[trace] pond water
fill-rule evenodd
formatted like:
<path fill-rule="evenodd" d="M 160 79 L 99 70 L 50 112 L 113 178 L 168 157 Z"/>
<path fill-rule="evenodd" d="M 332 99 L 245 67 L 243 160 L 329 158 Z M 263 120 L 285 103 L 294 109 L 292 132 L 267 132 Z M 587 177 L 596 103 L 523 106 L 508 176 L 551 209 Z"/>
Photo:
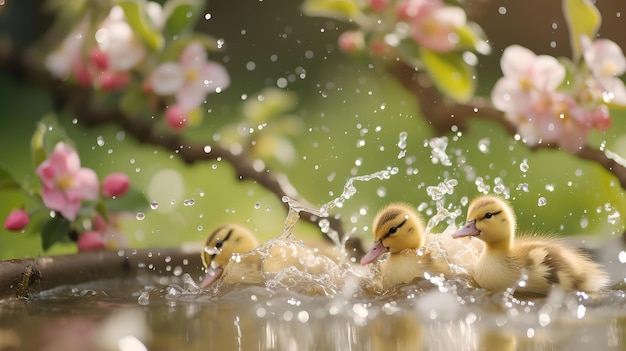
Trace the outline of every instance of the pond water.
<path fill-rule="evenodd" d="M 212 290 L 200 290 L 186 275 L 140 274 L 136 277 L 93 281 L 46 290 L 28 299 L 7 299 L 0 304 L 0 350 L 292 350 L 623 350 L 626 346 L 626 293 L 616 290 L 591 297 L 583 294 L 565 294 L 555 289 L 547 298 L 524 301 L 503 294 L 491 295 L 475 289 L 471 291 L 463 281 L 420 281 L 394 290 L 377 297 L 368 297 L 358 293 L 341 292 L 332 296 L 308 296 L 284 289 L 271 289 L 259 286 L 243 286 L 218 295 Z"/>

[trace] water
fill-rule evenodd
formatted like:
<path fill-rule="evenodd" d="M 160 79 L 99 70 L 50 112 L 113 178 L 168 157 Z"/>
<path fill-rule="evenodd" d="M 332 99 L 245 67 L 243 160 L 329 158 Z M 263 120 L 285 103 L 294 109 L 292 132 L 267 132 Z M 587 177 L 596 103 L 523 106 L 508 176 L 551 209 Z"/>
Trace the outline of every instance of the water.
<path fill-rule="evenodd" d="M 391 350 L 600 350 L 622 350 L 626 345 L 626 316 L 623 312 L 626 299 L 623 291 L 613 291 L 591 297 L 579 294 L 566 294 L 555 290 L 548 298 L 531 301 L 520 301 L 504 294 L 489 295 L 479 290 L 468 289 L 466 283 L 454 281 L 432 283 L 426 279 L 395 289 L 375 298 L 348 292 L 333 297 L 304 295 L 278 288 L 274 289 L 252 285 L 234 289 L 219 297 L 193 287 L 182 277 L 154 274 L 122 279 L 94 281 L 74 286 L 64 286 L 43 292 L 29 300 L 4 300 L 0 307 L 0 349 L 8 349 L 9 342 L 20 345 L 14 349 L 61 350 L 160 350 L 184 349 L 189 350 Z"/>

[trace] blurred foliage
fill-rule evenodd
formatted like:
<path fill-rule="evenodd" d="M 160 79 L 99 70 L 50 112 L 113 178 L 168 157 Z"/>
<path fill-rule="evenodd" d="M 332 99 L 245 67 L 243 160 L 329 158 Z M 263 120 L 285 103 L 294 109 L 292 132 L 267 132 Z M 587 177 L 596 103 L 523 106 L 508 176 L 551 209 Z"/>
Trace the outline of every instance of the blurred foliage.
<path fill-rule="evenodd" d="M 288 137 L 297 155 L 288 165 L 274 159 L 265 160 L 270 170 L 286 174 L 299 193 L 312 203 L 320 205 L 339 195 L 348 177 L 371 173 L 389 167 L 399 167 L 400 173 L 385 181 L 378 180 L 355 184 L 359 192 L 337 210 L 347 230 L 356 228 L 355 234 L 370 242 L 370 224 L 378 209 L 388 202 L 402 201 L 418 206 L 424 202 L 429 206 L 422 213 L 427 218 L 435 206 L 425 188 L 454 177 L 460 183 L 454 194 L 446 197 L 446 203 L 459 207 L 464 197 L 471 198 L 478 194 L 474 174 L 493 188 L 497 176 L 509 190 L 518 214 L 520 229 L 535 229 L 565 235 L 583 234 L 601 237 L 622 234 L 626 212 L 625 192 L 610 174 L 597 165 L 556 150 L 531 151 L 507 135 L 498 125 L 475 118 L 467 131 L 449 131 L 447 152 L 454 166 L 433 164 L 428 140 L 436 136 L 421 116 L 413 96 L 406 91 L 380 66 L 359 58 L 344 56 L 335 49 L 339 24 L 327 19 L 301 18 L 296 5 L 286 2 L 255 2 L 240 16 L 231 16 L 239 5 L 226 2 L 210 2 L 210 19 L 200 22 L 200 28 L 225 40 L 226 47 L 223 53 L 212 55 L 212 59 L 221 60 L 232 76 L 231 88 L 208 99 L 202 124 L 185 134 L 189 139 L 213 141 L 220 138 L 222 128 L 242 120 L 248 115 L 242 103 L 283 78 L 288 82 L 284 90 L 297 95 L 297 104 L 288 112 L 300 119 L 304 132 Z M 229 165 L 222 161 L 186 165 L 173 153 L 134 141 L 114 126 L 92 129 L 77 123 L 71 111 L 62 111 L 58 119 L 76 145 L 83 165 L 94 169 L 100 176 L 115 171 L 128 173 L 134 186 L 154 204 L 143 216 L 128 218 L 122 223 L 133 247 L 174 246 L 189 242 L 200 243 L 213 228 L 224 222 L 237 221 L 249 227 L 264 241 L 280 233 L 286 215 L 278 198 L 253 182 L 240 182 Z M 40 118 L 56 107 L 49 93 L 25 83 L 6 65 L 0 73 L 0 149 L 0 163 L 12 170 L 13 175 L 27 182 L 38 182 L 32 164 L 29 141 Z M 41 238 L 31 233 L 11 233 L 0 230 L 0 259 L 41 255 Z M 626 116 L 620 111 L 611 130 L 603 135 L 593 135 L 592 141 L 622 155 L 626 154 L 626 126 L 621 122 Z M 0 193 L 0 217 L 24 201 L 22 194 L 7 190 Z M 488 91 L 498 72 L 498 66 L 482 67 L 478 91 Z M 300 222 L 294 231 L 299 239 L 317 239 L 321 235 L 318 229 Z M 408 133 L 406 155 L 399 157 L 398 137 L 403 130 Z M 75 245 L 55 245 L 46 254 L 73 252 Z M 606 219 L 616 211 L 622 214 L 613 225 Z M 530 168 L 525 173 L 519 168 L 524 160 Z M 546 199 L 546 206 L 537 206 L 540 196 Z M 517 186 L 528 183 L 528 193 Z"/>

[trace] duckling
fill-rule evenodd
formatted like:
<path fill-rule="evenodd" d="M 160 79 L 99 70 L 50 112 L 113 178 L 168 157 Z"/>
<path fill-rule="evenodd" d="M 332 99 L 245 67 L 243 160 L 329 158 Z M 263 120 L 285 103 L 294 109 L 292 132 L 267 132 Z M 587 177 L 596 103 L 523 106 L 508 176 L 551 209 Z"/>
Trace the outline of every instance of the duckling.
<path fill-rule="evenodd" d="M 316 279 L 322 280 L 332 287 L 339 284 L 340 274 L 333 274 L 339 270 L 337 262 L 340 258 L 337 254 L 337 250 L 331 250 L 327 247 L 315 248 L 308 247 L 298 242 L 273 239 L 259 246 L 254 235 L 245 227 L 235 224 L 228 224 L 216 229 L 208 238 L 201 256 L 207 273 L 200 285 L 203 289 L 213 284 L 220 278 L 223 286 L 232 286 L 238 284 L 250 284 L 280 286 L 313 294 L 326 294 L 325 286 L 316 283 Z"/>
<path fill-rule="evenodd" d="M 531 296 L 546 296 L 553 285 L 558 285 L 567 292 L 580 291 L 591 293 L 603 289 L 609 281 L 608 276 L 599 265 L 579 251 L 564 246 L 558 239 L 546 237 L 522 236 L 515 238 L 516 226 L 516 218 L 513 209 L 505 200 L 496 196 L 484 195 L 476 198 L 469 205 L 466 225 L 453 234 L 454 238 L 473 236 L 485 242 L 485 248 L 474 270 L 474 278 L 478 285 L 493 292 L 502 292 L 519 282 L 515 288 L 516 295 Z"/>
<path fill-rule="evenodd" d="M 450 255 L 440 246 L 437 237 L 440 235 L 425 235 L 423 221 L 416 211 L 409 205 L 401 203 L 395 203 L 382 208 L 374 219 L 372 227 L 375 243 L 360 261 L 361 265 L 366 265 L 373 262 L 384 253 L 389 252 L 389 258 L 381 264 L 382 285 L 385 290 L 400 284 L 408 284 L 416 278 L 423 278 L 425 273 L 432 275 L 442 274 L 448 277 L 461 273 L 452 270 L 449 264 Z"/>
<path fill-rule="evenodd" d="M 219 279 L 228 263 L 234 254 L 244 254 L 252 251 L 258 246 L 258 242 L 255 236 L 246 228 L 240 225 L 232 223 L 221 226 L 214 230 L 207 239 L 201 254 L 202 262 L 206 269 L 206 274 L 200 286 L 205 289 Z M 253 274 L 259 270 L 254 268 L 254 262 L 247 264 L 242 264 L 240 269 L 248 271 L 248 274 L 243 275 L 251 278 L 254 277 L 253 281 L 260 281 L 258 274 Z M 244 262 L 254 261 L 254 258 L 250 257 Z"/>

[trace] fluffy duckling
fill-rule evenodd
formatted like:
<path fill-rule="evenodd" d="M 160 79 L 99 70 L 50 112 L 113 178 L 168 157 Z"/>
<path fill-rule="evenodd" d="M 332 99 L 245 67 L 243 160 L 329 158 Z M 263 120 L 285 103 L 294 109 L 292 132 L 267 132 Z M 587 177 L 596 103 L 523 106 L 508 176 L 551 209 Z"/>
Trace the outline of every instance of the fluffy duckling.
<path fill-rule="evenodd" d="M 516 230 L 516 218 L 513 210 L 507 202 L 499 197 L 486 195 L 478 197 L 471 202 L 468 211 L 466 225 L 453 234 L 454 238 L 473 236 L 485 242 L 485 249 L 474 270 L 474 278 L 478 285 L 493 292 L 500 292 L 512 287 L 519 281 L 515 289 L 516 294 L 528 296 L 546 296 L 553 285 L 559 285 L 566 291 L 596 292 L 604 288 L 608 282 L 608 277 L 601 267 L 581 252 L 563 246 L 561 242 L 553 238 L 529 236 L 514 238 Z"/>
<path fill-rule="evenodd" d="M 200 285 L 203 289 L 213 284 L 220 278 L 223 286 L 232 286 L 238 284 L 265 284 L 270 280 L 272 285 L 282 286 L 296 290 L 300 288 L 306 293 L 317 294 L 326 294 L 325 287 L 315 283 L 316 278 L 324 279 L 331 287 L 340 283 L 329 278 L 338 268 L 336 260 L 340 260 L 336 250 L 332 250 L 326 247 L 320 249 L 307 247 L 300 243 L 275 239 L 271 240 L 264 244 L 259 245 L 254 235 L 245 227 L 235 224 L 229 224 L 218 228 L 209 236 L 201 255 L 207 273 Z"/>
<path fill-rule="evenodd" d="M 200 285 L 203 289 L 209 286 L 219 279 L 230 260 L 233 254 L 244 254 L 250 252 L 255 249 L 258 245 L 257 239 L 248 229 L 237 224 L 227 224 L 217 228 L 211 233 L 207 239 L 201 254 L 202 261 L 205 267 L 207 272 Z M 249 274 L 243 274 L 254 280 L 260 280 L 254 272 L 260 271 L 254 268 L 254 261 L 249 265 L 244 264 L 241 266 L 249 266 L 247 270 Z M 246 261 L 255 260 L 252 258 Z"/>
<path fill-rule="evenodd" d="M 444 276 L 452 276 L 453 272 L 449 264 L 449 255 L 436 244 L 430 245 L 429 236 L 425 235 L 423 221 L 416 211 L 409 205 L 399 203 L 395 203 L 382 208 L 374 219 L 372 227 L 375 243 L 360 261 L 361 265 L 366 265 L 373 262 L 384 253 L 389 252 L 389 258 L 381 263 L 382 284 L 384 289 L 388 289 L 397 285 L 409 283 L 416 278 L 423 278 L 426 272 L 432 275 L 444 274 Z"/>

